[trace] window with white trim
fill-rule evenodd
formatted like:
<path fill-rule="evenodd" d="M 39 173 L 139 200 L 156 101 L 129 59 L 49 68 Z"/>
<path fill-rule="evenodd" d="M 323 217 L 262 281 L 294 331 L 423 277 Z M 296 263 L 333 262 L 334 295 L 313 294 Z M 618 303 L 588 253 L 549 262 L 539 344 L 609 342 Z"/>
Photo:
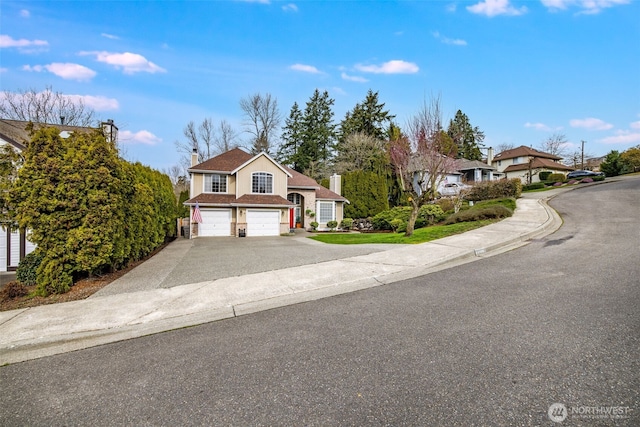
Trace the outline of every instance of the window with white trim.
<path fill-rule="evenodd" d="M 227 193 L 227 176 L 218 174 L 206 174 L 204 179 L 205 185 L 204 192 L 217 193 Z"/>
<path fill-rule="evenodd" d="M 263 172 L 254 172 L 252 175 L 252 193 L 267 194 L 273 194 L 273 176 L 271 173 Z"/>
<path fill-rule="evenodd" d="M 318 212 L 318 223 L 326 223 L 335 220 L 335 211 L 333 202 L 324 202 L 322 201 L 318 203 L 319 207 Z"/>

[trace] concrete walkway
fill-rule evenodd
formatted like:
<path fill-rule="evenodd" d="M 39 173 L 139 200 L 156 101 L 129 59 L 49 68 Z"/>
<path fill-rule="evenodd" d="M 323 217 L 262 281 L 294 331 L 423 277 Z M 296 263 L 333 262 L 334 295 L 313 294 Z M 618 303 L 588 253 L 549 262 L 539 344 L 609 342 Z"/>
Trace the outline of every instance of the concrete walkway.
<path fill-rule="evenodd" d="M 418 245 L 400 245 L 391 249 L 306 265 L 162 288 L 152 288 L 138 291 L 96 296 L 85 300 L 0 312 L 0 364 L 14 363 L 117 341 L 199 324 L 383 285 L 420 276 L 442 269 L 506 251 L 525 244 L 529 240 L 549 234 L 559 228 L 562 222 L 557 213 L 545 203 L 563 189 L 531 194 L 517 200 L 517 209 L 512 217 L 491 225 L 465 233 Z M 145 281 L 141 271 L 154 271 L 155 278 L 148 277 L 150 282 L 160 283 L 168 274 L 167 264 L 183 254 L 188 244 L 184 241 L 171 250 L 164 250 L 149 261 L 145 270 L 131 273 L 130 280 Z"/>

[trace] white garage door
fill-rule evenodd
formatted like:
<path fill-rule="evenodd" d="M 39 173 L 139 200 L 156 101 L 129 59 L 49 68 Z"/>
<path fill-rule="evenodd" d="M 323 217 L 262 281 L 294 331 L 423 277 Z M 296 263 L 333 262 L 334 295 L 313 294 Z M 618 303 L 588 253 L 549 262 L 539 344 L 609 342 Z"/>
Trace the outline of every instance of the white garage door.
<path fill-rule="evenodd" d="M 276 236 L 280 235 L 280 210 L 247 210 L 247 236 Z"/>
<path fill-rule="evenodd" d="M 215 209 L 200 209 L 202 220 L 198 227 L 198 235 L 203 237 L 212 236 L 231 236 L 231 211 L 227 209 L 213 210 Z"/>

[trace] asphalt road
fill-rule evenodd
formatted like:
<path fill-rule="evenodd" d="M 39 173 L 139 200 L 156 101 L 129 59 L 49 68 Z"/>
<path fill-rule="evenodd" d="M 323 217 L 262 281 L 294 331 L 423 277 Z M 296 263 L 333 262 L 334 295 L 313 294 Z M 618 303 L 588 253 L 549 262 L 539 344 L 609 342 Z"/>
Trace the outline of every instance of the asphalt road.
<path fill-rule="evenodd" d="M 0 368 L 0 425 L 25 425 L 414 425 L 435 426 L 640 425 L 640 179 L 634 179 L 580 189 L 562 194 L 551 202 L 566 222 L 556 233 L 507 253 L 407 281 L 330 298 Z M 569 413 L 561 424 L 552 422 L 547 411 L 554 402 L 564 404 Z M 619 418 L 602 416 L 613 411 Z"/>

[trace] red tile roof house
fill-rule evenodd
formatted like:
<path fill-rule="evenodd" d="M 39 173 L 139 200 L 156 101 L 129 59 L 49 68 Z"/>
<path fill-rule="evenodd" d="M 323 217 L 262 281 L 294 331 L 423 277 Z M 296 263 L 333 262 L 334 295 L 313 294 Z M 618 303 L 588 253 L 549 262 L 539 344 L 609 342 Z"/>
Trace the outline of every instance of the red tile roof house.
<path fill-rule="evenodd" d="M 203 221 L 199 223 L 192 221 L 190 237 L 221 236 L 276 236 L 287 233 L 299 223 L 301 227 L 310 228 L 313 221 L 319 222 L 318 230 L 328 229 L 327 222 L 334 221 L 341 222 L 343 218 L 343 204 L 349 202 L 340 194 L 340 176 L 334 175 L 331 179 L 332 191 L 321 186 L 314 180 L 287 167 L 278 163 L 264 152 L 253 156 L 241 149 L 236 148 L 197 164 L 197 153 L 192 154 L 192 165 L 189 171 L 191 179 L 190 198 L 184 204 L 190 207 L 191 219 L 197 203 Z"/>
<path fill-rule="evenodd" d="M 492 161 L 492 165 L 496 167 L 498 171 L 504 173 L 508 179 L 515 178 L 520 178 L 524 184 L 536 182 L 539 182 L 539 172 L 544 171 L 550 171 L 553 173 L 567 173 L 575 169 L 560 163 L 562 158 L 549 153 L 542 152 L 526 146 L 521 146 L 516 148 L 504 151 L 496 155 Z"/>

